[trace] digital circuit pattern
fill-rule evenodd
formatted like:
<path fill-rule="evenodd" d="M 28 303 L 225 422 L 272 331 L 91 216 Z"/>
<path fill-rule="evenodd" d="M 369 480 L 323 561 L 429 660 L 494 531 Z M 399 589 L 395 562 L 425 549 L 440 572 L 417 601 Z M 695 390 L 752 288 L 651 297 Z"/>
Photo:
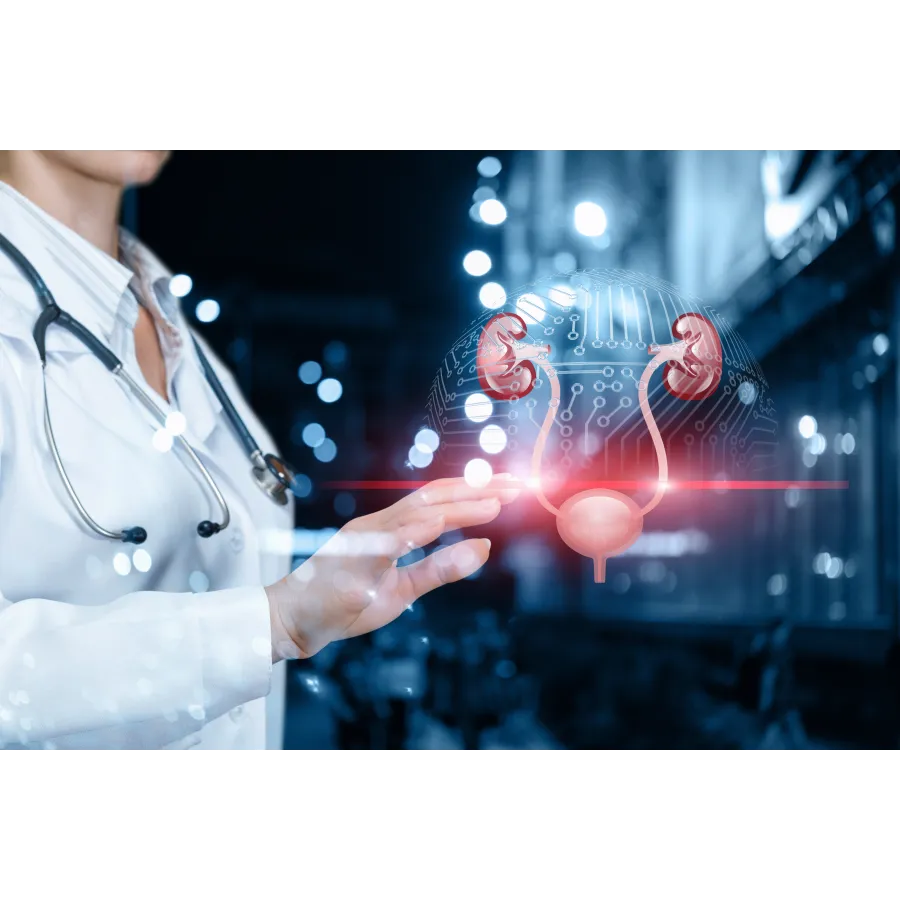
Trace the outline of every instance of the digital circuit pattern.
<path fill-rule="evenodd" d="M 559 404 L 546 445 L 547 464 L 564 480 L 577 477 L 635 479 L 656 477 L 652 442 L 639 408 L 638 385 L 653 348 L 676 341 L 675 323 L 691 314 L 712 324 L 721 345 L 715 361 L 719 368 L 714 389 L 692 398 L 673 390 L 667 376 L 656 375 L 649 383 L 647 396 L 667 449 L 672 477 L 691 478 L 753 477 L 773 465 L 777 438 L 776 415 L 764 374 L 740 336 L 713 307 L 683 295 L 664 281 L 621 270 L 586 270 L 533 283 L 510 295 L 504 305 L 479 317 L 451 347 L 431 385 L 427 411 L 428 425 L 440 435 L 439 461 L 451 469 L 471 457 L 495 458 L 503 470 L 524 472 L 551 398 L 544 367 L 535 368 L 533 383 L 525 390 L 528 373 L 520 366 L 514 371 L 518 377 L 504 393 L 487 391 L 478 347 L 486 325 L 499 313 L 516 314 L 528 330 L 520 339 L 522 346 L 547 347 L 547 356 L 559 378 Z"/>

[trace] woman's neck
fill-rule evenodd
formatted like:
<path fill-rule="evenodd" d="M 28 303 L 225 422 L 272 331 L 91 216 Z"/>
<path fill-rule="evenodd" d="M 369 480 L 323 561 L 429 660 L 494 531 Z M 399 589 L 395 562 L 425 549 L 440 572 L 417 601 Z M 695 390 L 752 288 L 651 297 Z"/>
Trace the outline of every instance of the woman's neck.
<path fill-rule="evenodd" d="M 122 187 L 88 177 L 71 168 L 60 165 L 36 150 L 25 153 L 7 154 L 7 165 L 0 174 L 0 178 L 46 212 L 112 257 L 118 255 L 118 224 L 122 193 Z"/>

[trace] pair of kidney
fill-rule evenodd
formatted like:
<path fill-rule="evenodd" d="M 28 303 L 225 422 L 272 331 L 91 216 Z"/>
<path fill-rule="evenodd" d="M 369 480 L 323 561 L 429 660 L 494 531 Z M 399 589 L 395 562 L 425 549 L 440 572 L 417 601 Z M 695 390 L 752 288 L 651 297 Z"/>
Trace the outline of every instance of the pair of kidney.
<path fill-rule="evenodd" d="M 537 375 L 534 364 L 529 360 L 520 358 L 516 350 L 516 343 L 526 337 L 527 328 L 523 319 L 515 313 L 501 313 L 494 316 L 485 324 L 479 339 L 476 364 L 480 385 L 485 394 L 494 399 L 506 401 L 525 396 L 533 390 Z M 722 347 L 717 331 L 708 318 L 696 312 L 688 312 L 675 319 L 672 326 L 672 337 L 687 344 L 684 364 L 668 360 L 665 366 L 663 377 L 664 387 L 671 395 L 683 400 L 702 400 L 712 395 L 718 387 L 722 372 Z"/>

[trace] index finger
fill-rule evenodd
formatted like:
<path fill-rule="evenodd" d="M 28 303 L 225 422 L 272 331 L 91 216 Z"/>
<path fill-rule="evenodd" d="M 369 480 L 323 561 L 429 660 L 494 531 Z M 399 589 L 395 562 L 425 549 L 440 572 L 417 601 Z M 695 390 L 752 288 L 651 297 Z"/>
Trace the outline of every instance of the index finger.
<path fill-rule="evenodd" d="M 483 486 L 473 486 L 462 477 L 440 479 L 429 483 L 397 503 L 419 508 L 448 503 L 496 498 L 503 504 L 511 502 L 521 494 L 521 483 L 513 476 L 505 473 L 493 476 L 490 482 Z"/>

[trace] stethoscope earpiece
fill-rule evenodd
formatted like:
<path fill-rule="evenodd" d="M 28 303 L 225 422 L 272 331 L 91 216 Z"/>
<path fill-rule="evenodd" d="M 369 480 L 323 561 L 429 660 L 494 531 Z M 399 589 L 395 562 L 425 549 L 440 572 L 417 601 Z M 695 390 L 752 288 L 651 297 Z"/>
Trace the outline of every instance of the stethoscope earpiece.
<path fill-rule="evenodd" d="M 201 538 L 208 538 L 216 534 L 221 530 L 221 526 L 208 520 L 204 520 L 197 525 L 197 532 Z"/>
<path fill-rule="evenodd" d="M 147 533 L 144 527 L 137 527 L 129 528 L 122 532 L 121 539 L 123 543 L 141 544 L 145 542 L 147 538 Z"/>

